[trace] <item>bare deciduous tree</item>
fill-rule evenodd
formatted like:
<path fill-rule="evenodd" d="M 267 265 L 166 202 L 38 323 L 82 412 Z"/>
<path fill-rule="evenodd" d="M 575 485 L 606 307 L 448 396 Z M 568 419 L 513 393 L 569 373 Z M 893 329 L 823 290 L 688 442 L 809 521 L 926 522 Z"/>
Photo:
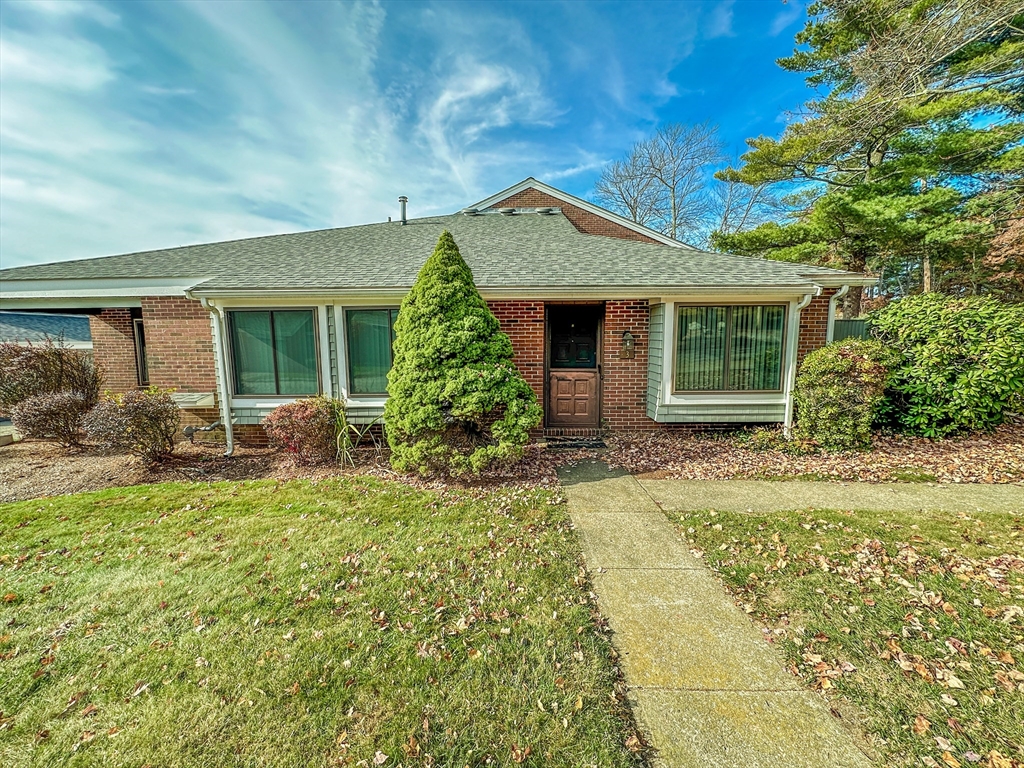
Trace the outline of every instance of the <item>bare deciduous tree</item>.
<path fill-rule="evenodd" d="M 711 205 L 713 216 L 704 227 L 698 242 L 704 247 L 708 246 L 712 231 L 728 234 L 750 230 L 767 222 L 776 220 L 788 207 L 773 191 L 770 184 L 764 183 L 754 185 L 746 184 L 735 177 L 735 172 L 728 170 L 715 174 L 717 181 L 710 189 Z"/>
<path fill-rule="evenodd" d="M 596 187 L 596 198 L 605 206 L 675 239 L 680 239 L 684 234 L 701 232 L 713 209 L 713 202 L 708 191 L 708 168 L 723 162 L 722 144 L 717 135 L 717 126 L 702 122 L 696 125 L 670 124 L 661 128 L 650 138 L 634 145 L 624 160 L 612 164 L 603 171 Z"/>

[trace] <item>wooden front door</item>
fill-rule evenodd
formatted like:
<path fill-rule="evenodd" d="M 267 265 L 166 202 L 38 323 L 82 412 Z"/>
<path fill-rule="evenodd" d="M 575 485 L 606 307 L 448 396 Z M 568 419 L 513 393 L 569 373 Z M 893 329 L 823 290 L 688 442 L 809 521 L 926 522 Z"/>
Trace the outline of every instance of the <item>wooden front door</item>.
<path fill-rule="evenodd" d="M 598 379 L 596 371 L 560 371 L 556 370 L 551 372 L 549 385 L 550 393 L 548 415 L 548 422 L 550 426 L 598 427 Z"/>
<path fill-rule="evenodd" d="M 548 306 L 547 318 L 548 322 L 548 382 L 547 427 L 570 427 L 597 428 L 600 424 L 600 366 L 598 362 L 600 325 L 604 307 L 592 305 Z"/>

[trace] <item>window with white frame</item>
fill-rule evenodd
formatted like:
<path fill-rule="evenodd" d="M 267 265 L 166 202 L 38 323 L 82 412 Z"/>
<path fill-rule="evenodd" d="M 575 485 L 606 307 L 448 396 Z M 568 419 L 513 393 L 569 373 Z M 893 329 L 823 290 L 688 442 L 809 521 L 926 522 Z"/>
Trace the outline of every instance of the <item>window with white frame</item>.
<path fill-rule="evenodd" d="M 387 375 L 393 363 L 392 347 L 395 338 L 394 324 L 398 314 L 398 308 L 346 309 L 345 318 L 349 394 L 358 396 L 387 395 Z"/>
<path fill-rule="evenodd" d="M 320 392 L 318 370 L 315 311 L 311 309 L 289 309 L 285 310 L 234 310 L 228 312 L 228 318 L 234 385 L 234 394 L 255 396 L 314 395 Z"/>
<path fill-rule="evenodd" d="M 724 392 L 781 391 L 783 354 L 787 309 L 785 305 L 752 305 L 690 306 L 684 305 L 677 308 L 676 341 L 674 368 L 674 391 L 679 392 Z"/>

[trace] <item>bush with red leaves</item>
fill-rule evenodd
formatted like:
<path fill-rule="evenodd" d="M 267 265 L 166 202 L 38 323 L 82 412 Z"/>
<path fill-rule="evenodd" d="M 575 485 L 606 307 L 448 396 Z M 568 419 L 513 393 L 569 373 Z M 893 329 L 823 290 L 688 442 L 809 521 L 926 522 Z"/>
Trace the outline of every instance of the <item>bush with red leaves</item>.
<path fill-rule="evenodd" d="M 339 451 L 337 437 L 343 423 L 344 406 L 340 401 L 323 396 L 313 398 L 307 398 L 277 407 L 265 417 L 262 425 L 272 446 L 286 451 L 293 456 L 295 463 L 302 465 L 311 465 L 335 462 Z"/>

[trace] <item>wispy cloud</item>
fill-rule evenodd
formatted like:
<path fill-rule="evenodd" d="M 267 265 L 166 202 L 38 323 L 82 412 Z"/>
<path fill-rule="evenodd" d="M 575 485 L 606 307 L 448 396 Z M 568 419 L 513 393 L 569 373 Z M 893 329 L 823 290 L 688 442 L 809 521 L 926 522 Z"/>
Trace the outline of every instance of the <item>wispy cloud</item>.
<path fill-rule="evenodd" d="M 722 37 L 730 37 L 734 35 L 733 26 L 733 8 L 735 0 L 721 0 L 721 2 L 717 3 L 712 10 L 706 27 L 705 36 L 710 39 Z"/>
<path fill-rule="evenodd" d="M 794 22 L 802 17 L 804 10 L 802 4 L 796 1 L 787 4 L 785 9 L 779 12 L 772 21 L 769 30 L 769 34 L 774 37 L 780 34 Z"/>
<path fill-rule="evenodd" d="M 750 27 L 745 13 L 733 20 L 733 2 L 596 6 L 577 3 L 474 4 L 431 2 L 292 3 L 269 0 L 107 4 L 99 0 L 0 1 L 0 263 L 5 266 L 380 220 L 396 213 L 398 194 L 409 195 L 412 216 L 450 212 L 532 174 L 584 196 L 602 167 L 661 122 L 715 119 L 723 86 L 734 103 L 737 86 L 720 84 L 707 66 L 681 74 L 694 51 L 741 45 L 733 24 L 745 35 Z M 758 34 L 764 39 L 776 10 L 759 17 Z"/>

